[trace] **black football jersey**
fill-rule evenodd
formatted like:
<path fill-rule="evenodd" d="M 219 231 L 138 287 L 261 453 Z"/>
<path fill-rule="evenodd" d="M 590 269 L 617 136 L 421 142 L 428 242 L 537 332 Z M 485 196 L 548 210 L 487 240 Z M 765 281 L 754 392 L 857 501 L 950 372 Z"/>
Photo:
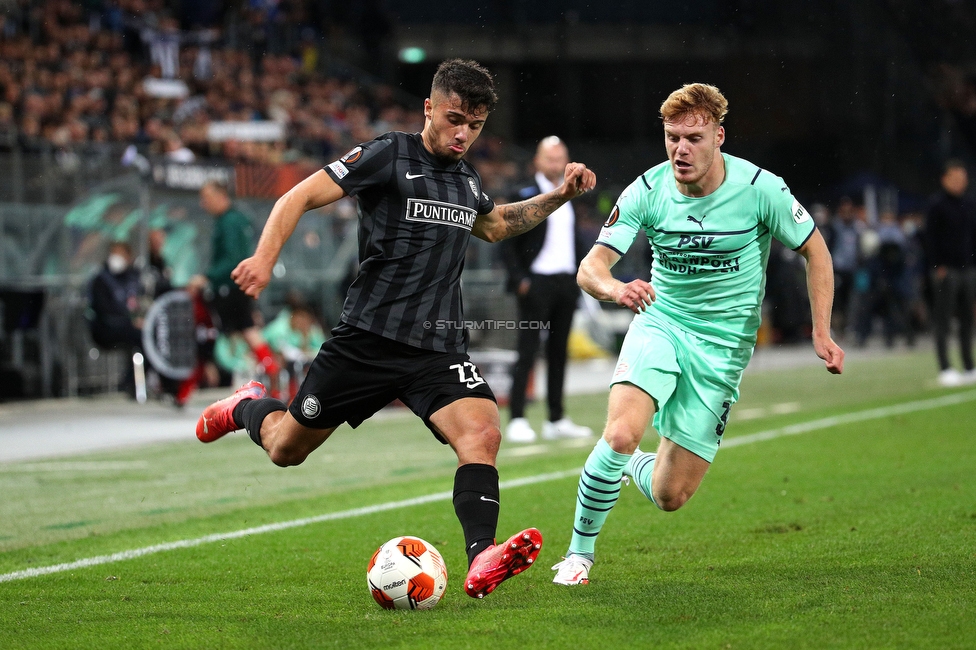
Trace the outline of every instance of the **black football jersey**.
<path fill-rule="evenodd" d="M 495 203 L 483 192 L 481 178 L 471 165 L 463 160 L 446 164 L 425 150 L 419 133 L 389 132 L 356 147 L 324 169 L 340 187 L 359 203 L 359 273 L 349 289 L 340 319 L 349 325 L 417 347 L 442 352 L 463 352 L 469 340 L 463 322 L 460 280 L 472 227 L 478 215 L 490 213 Z"/>

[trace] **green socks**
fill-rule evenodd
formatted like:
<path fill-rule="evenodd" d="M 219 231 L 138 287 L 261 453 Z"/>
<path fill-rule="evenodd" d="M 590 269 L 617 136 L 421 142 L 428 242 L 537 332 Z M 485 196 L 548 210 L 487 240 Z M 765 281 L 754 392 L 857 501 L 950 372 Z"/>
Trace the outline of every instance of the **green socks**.
<path fill-rule="evenodd" d="M 616 453 L 602 437 L 585 462 L 579 483 L 573 533 L 568 553 L 578 555 L 593 560 L 596 538 L 618 498 L 623 470 L 631 455 Z"/>
<path fill-rule="evenodd" d="M 624 468 L 623 473 L 633 479 L 636 486 L 641 493 L 649 500 L 657 505 L 653 498 L 652 487 L 652 476 L 656 454 L 643 452 L 638 449 L 631 457 Z"/>

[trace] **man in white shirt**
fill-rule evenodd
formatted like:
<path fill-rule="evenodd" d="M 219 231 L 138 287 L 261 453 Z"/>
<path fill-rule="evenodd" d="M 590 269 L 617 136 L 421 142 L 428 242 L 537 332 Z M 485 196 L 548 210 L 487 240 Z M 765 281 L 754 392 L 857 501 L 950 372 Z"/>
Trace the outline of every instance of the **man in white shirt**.
<path fill-rule="evenodd" d="M 579 295 L 576 276 L 580 255 L 588 246 L 577 241 L 575 215 L 571 203 L 566 203 L 552 213 L 546 221 L 531 231 L 502 243 L 502 253 L 508 272 L 508 289 L 517 295 L 519 313 L 518 360 L 513 369 L 510 403 L 511 419 L 506 431 L 506 440 L 521 443 L 536 441 L 537 434 L 524 416 L 528 381 L 540 343 L 540 334 L 545 329 L 548 333 L 546 344 L 548 421 L 543 424 L 542 438 L 549 439 L 587 437 L 592 435 L 592 429 L 574 424 L 564 413 L 563 396 L 568 340 Z M 562 183 L 562 173 L 570 159 L 565 143 L 556 136 L 549 136 L 539 143 L 534 160 L 535 170 L 534 183 L 519 191 L 519 201 L 550 191 Z"/>

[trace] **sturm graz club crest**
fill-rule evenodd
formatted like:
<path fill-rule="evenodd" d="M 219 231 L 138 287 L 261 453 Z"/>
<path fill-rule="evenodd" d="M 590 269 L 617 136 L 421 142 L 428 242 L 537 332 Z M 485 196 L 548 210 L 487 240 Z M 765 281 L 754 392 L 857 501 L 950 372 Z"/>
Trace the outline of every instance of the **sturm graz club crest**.
<path fill-rule="evenodd" d="M 475 198 L 478 198 L 479 194 L 476 183 L 473 178 L 469 176 L 467 179 L 470 188 Z"/>
<path fill-rule="evenodd" d="M 307 395 L 304 399 L 301 406 L 302 412 L 304 416 L 310 419 L 314 419 L 321 412 L 321 407 L 318 399 L 313 395 Z"/>

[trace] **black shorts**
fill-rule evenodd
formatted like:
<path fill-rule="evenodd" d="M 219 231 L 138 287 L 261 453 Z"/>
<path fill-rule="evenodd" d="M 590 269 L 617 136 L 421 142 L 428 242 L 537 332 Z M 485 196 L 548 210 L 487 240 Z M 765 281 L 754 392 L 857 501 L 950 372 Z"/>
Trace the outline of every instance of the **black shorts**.
<path fill-rule="evenodd" d="M 222 333 L 240 332 L 255 326 L 253 315 L 256 305 L 255 300 L 246 294 L 236 285 L 221 285 L 215 289 L 211 304 L 219 320 L 218 328 Z"/>
<path fill-rule="evenodd" d="M 436 431 L 429 419 L 436 411 L 461 398 L 476 397 L 495 400 L 494 394 L 466 353 L 446 353 L 420 349 L 342 323 L 332 330 L 332 337 L 326 341 L 313 361 L 297 395 L 288 410 L 301 425 L 312 428 L 323 429 L 335 427 L 345 422 L 354 428 L 398 398 L 424 421 L 427 426 L 442 443 L 447 443 Z"/>

